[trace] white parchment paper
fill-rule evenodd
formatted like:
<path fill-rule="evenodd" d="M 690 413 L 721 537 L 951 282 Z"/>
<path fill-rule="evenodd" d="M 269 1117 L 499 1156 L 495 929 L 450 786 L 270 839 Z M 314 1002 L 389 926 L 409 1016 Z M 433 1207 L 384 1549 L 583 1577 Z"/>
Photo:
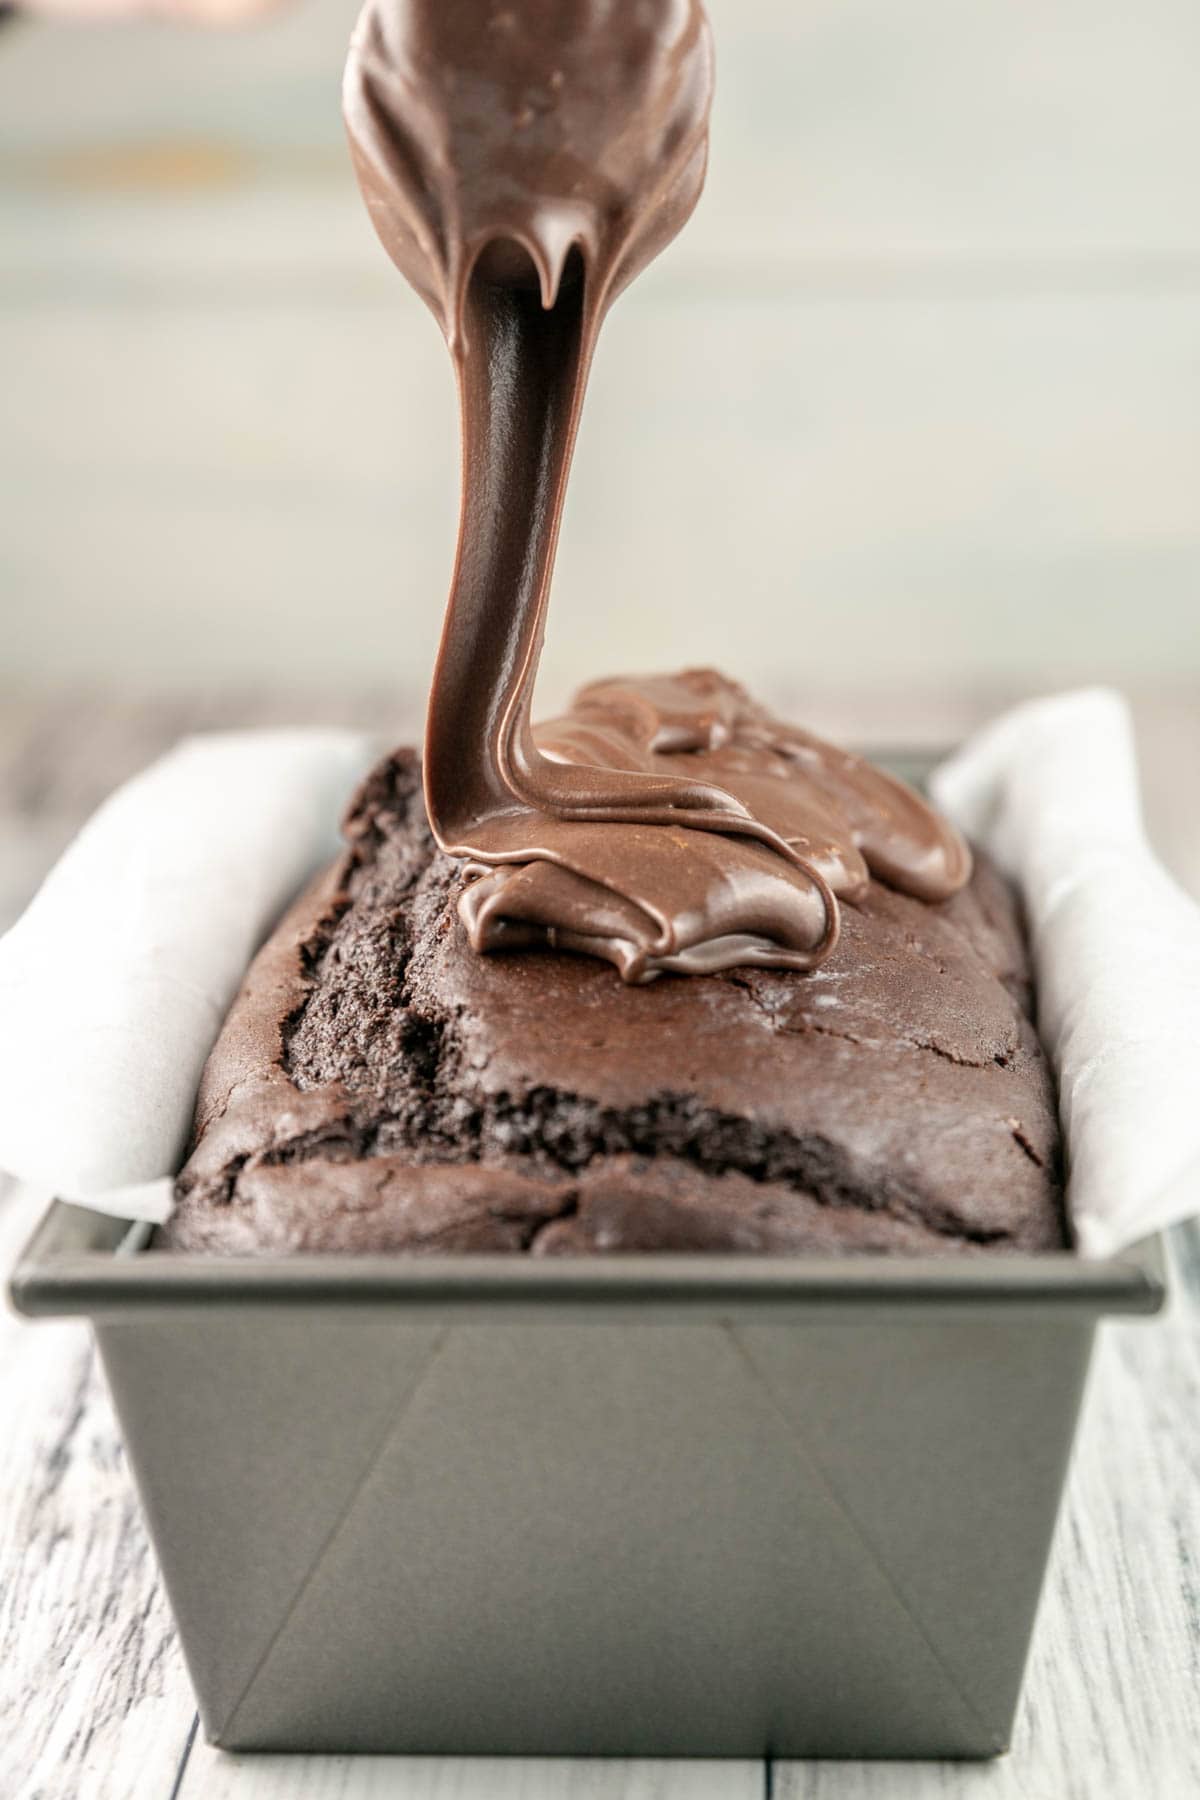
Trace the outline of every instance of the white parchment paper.
<path fill-rule="evenodd" d="M 1109 690 L 1091 690 L 1021 705 L 981 732 L 934 775 L 934 800 L 1015 879 L 1024 896 L 1037 980 L 1039 1032 L 1055 1066 L 1068 1154 L 1067 1204 L 1081 1255 L 1101 1258 L 1200 1210 L 1200 909 L 1168 876 L 1150 850 L 1143 832 L 1131 722 L 1123 699 Z"/>
<path fill-rule="evenodd" d="M 17 924 L 0 941 L 0 1168 L 33 1186 L 131 1218 L 165 1219 L 171 1204 L 171 1177 L 182 1156 L 202 1066 L 255 948 L 294 894 L 335 851 L 341 810 L 372 755 L 371 739 L 327 729 L 215 734 L 191 738 L 112 795 L 73 842 Z"/>
<path fill-rule="evenodd" d="M 373 753 L 370 739 L 351 733 L 300 731 L 227 734 L 191 739 L 111 798 L 73 843 L 22 919 L 0 943 L 0 1167 L 30 1185 L 131 1218 L 165 1219 L 203 1062 L 257 944 L 300 886 L 336 850 L 340 811 Z M 1069 1160 L 1068 1204 L 1081 1254 L 1102 1257 L 1200 1208 L 1200 911 L 1158 865 L 1143 837 L 1130 721 L 1119 695 L 1091 691 L 1022 705 L 978 734 L 933 778 L 935 799 L 1019 884 L 1025 896 L 1038 982 L 1039 1028 L 1057 1069 Z"/>

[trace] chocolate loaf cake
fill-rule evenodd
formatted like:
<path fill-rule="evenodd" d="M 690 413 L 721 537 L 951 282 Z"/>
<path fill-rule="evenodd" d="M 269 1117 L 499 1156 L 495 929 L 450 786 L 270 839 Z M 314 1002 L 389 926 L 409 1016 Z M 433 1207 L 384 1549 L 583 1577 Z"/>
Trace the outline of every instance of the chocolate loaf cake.
<path fill-rule="evenodd" d="M 426 821 L 416 756 L 401 751 L 374 771 L 349 812 L 345 855 L 300 900 L 259 955 L 207 1064 L 166 1245 L 174 1250 L 237 1253 L 348 1251 L 584 1253 L 666 1251 L 963 1253 L 1064 1247 L 1053 1080 L 1031 1023 L 1029 975 L 1015 903 L 1002 880 L 981 858 L 963 890 L 934 905 L 873 881 L 861 903 L 844 907 L 837 948 L 812 972 L 746 967 L 626 987 L 604 961 L 551 951 L 482 955 L 472 952 L 456 905 L 468 874 L 435 846 Z"/>

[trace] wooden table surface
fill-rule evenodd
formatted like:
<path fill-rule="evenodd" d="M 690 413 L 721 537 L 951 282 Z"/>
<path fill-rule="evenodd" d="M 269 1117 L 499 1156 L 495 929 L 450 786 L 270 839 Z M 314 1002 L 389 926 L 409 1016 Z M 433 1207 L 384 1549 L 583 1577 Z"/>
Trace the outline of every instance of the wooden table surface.
<path fill-rule="evenodd" d="M 488 1761 L 439 1758 L 241 1757 L 214 1751 L 200 1740 L 185 1670 L 88 1336 L 74 1323 L 25 1326 L 0 1312 L 0 1667 L 0 1795 L 6 1800 L 478 1800 L 921 1800 L 1187 1800 L 1200 1790 L 1200 1231 L 1173 1233 L 1174 1301 L 1164 1321 L 1106 1326 L 1073 1464 L 1011 1754 L 993 1764 L 907 1763 Z M 266 715 L 230 700 L 132 707 L 75 698 L 54 705 L 0 702 L 0 927 L 15 915 L 53 856 L 104 793 L 192 724 Z M 1200 710 L 1187 702 L 1150 696 L 1137 708 L 1151 820 L 1164 854 L 1185 881 L 1196 882 L 1200 829 L 1194 822 L 1194 770 L 1200 766 Z M 34 1223 L 29 1203 L 0 1189 L 0 1267 L 7 1267 Z M 344 717 L 347 703 L 280 705 L 274 716 Z M 350 709 L 354 718 L 387 725 L 395 707 L 367 697 Z M 914 710 L 922 737 L 964 722 Z M 1171 778 L 1171 767 L 1193 771 L 1187 784 Z"/>

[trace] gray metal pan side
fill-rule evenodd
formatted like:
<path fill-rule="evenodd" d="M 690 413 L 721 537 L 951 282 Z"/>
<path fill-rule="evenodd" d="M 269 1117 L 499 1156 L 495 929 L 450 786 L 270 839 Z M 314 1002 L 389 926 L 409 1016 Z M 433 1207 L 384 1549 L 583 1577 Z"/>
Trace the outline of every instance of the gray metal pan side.
<path fill-rule="evenodd" d="M 273 1263 L 138 1256 L 141 1235 L 79 1208 L 52 1208 L 13 1279 L 14 1301 L 27 1312 L 91 1315 L 210 1738 L 229 1747 L 526 1754 L 990 1756 L 1007 1743 L 1098 1317 L 1153 1310 L 1163 1299 L 1156 1249 L 1095 1266 L 1071 1257 L 829 1261 L 724 1258 L 595 1259 L 540 1268 L 520 1259 L 303 1258 Z"/>

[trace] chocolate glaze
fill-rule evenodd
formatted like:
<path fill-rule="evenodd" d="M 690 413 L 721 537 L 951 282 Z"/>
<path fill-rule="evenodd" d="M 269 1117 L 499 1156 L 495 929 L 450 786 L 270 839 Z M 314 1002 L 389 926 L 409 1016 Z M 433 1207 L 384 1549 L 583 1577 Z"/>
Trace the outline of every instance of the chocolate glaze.
<path fill-rule="evenodd" d="M 460 912 L 476 950 L 544 944 L 606 956 L 629 982 L 753 963 L 805 970 L 827 954 L 838 937 L 838 897 L 861 898 L 870 873 L 925 899 L 944 899 L 968 879 L 971 858 L 960 838 L 912 793 L 861 762 L 769 718 L 737 686 L 710 672 L 588 686 L 564 719 L 534 731 L 531 709 L 570 460 L 598 329 L 612 300 L 682 227 L 703 185 L 713 68 L 709 30 L 698 0 L 512 0 L 368 0 L 350 47 L 343 101 L 354 163 L 374 226 L 389 254 L 435 313 L 454 358 L 460 393 L 464 475 L 457 557 L 429 706 L 424 777 L 428 815 L 441 847 L 469 864 Z"/>

